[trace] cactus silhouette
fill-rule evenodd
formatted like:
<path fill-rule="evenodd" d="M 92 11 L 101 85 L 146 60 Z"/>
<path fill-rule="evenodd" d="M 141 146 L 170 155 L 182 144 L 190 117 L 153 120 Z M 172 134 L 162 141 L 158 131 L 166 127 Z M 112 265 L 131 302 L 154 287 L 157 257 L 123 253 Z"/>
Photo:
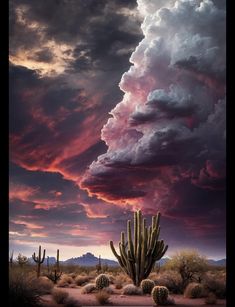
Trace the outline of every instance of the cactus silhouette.
<path fill-rule="evenodd" d="M 35 251 L 34 254 L 32 256 L 33 260 L 37 263 L 37 277 L 41 276 L 40 275 L 41 269 L 41 264 L 44 262 L 45 258 L 45 252 L 46 252 L 44 248 L 43 255 L 42 257 L 41 252 L 41 246 L 39 246 L 39 252 L 38 256 L 35 255 Z"/>
<path fill-rule="evenodd" d="M 140 210 L 136 211 L 138 212 L 134 212 L 134 240 L 132 240 L 131 226 L 131 222 L 129 219 L 127 222 L 127 242 L 125 242 L 125 233 L 121 231 L 121 240 L 119 243 L 119 248 L 120 254 L 119 256 L 114 247 L 113 241 L 110 241 L 110 246 L 121 267 L 124 271 L 133 281 L 134 285 L 139 286 L 142 280 L 147 278 L 154 266 L 155 262 L 161 259 L 169 246 L 165 245 L 163 240 L 158 240 L 160 232 L 160 228 L 159 224 L 160 218 L 160 213 L 152 217 L 152 225 L 147 228 L 146 223 L 146 219 L 142 217 L 142 214 Z"/>
<path fill-rule="evenodd" d="M 10 257 L 9 261 L 10 265 L 11 269 L 13 265 L 13 259 L 14 251 L 12 251 Z"/>

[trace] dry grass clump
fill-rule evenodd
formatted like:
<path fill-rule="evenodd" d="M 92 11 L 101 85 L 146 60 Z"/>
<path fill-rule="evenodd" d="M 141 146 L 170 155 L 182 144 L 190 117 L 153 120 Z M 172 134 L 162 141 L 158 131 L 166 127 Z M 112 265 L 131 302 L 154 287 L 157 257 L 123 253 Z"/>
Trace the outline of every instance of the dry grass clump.
<path fill-rule="evenodd" d="M 108 303 L 110 298 L 110 294 L 108 293 L 103 289 L 99 291 L 97 291 L 99 292 L 95 294 L 96 300 L 97 300 L 99 304 L 104 305 Z"/>
<path fill-rule="evenodd" d="M 18 272 L 10 272 L 9 277 L 9 306 L 14 307 L 22 306 L 27 307 L 36 307 L 41 306 L 41 301 L 40 296 L 41 294 L 40 289 L 37 288 L 36 278 L 30 278 L 26 276 L 26 274 Z"/>
<path fill-rule="evenodd" d="M 97 289 L 96 288 L 95 284 L 91 283 L 88 284 L 82 287 L 81 292 L 83 294 L 88 294 L 93 292 Z"/>
<path fill-rule="evenodd" d="M 68 292 L 62 290 L 54 289 L 52 292 L 52 297 L 55 302 L 59 304 L 63 304 L 67 301 L 66 300 L 69 296 Z"/>
<path fill-rule="evenodd" d="M 180 275 L 177 271 L 170 270 L 159 274 L 154 273 L 151 275 L 151 279 L 154 281 L 155 285 L 164 286 L 168 288 L 171 293 L 178 294 L 183 292 L 182 285 L 182 279 Z"/>
<path fill-rule="evenodd" d="M 203 284 L 206 290 L 215 294 L 217 298 L 224 299 L 226 298 L 226 274 L 223 273 L 225 272 L 216 272 L 215 274 L 211 272 L 207 272 L 204 277 L 203 280 Z"/>
<path fill-rule="evenodd" d="M 81 286 L 85 284 L 90 281 L 90 277 L 86 275 L 80 276 L 82 275 L 78 276 L 75 278 L 75 283 L 79 286 Z"/>
<path fill-rule="evenodd" d="M 70 296 L 66 298 L 63 304 L 64 304 L 64 307 L 80 307 L 81 305 L 77 300 L 72 297 L 71 298 Z"/>
<path fill-rule="evenodd" d="M 118 289 L 122 289 L 123 287 L 122 282 L 118 281 L 116 281 L 115 284 L 115 288 Z"/>
<path fill-rule="evenodd" d="M 217 302 L 217 298 L 215 294 L 213 293 L 209 293 L 205 299 L 205 304 L 210 305 L 215 305 Z"/>
<path fill-rule="evenodd" d="M 51 292 L 54 287 L 54 286 L 53 282 L 46 277 L 39 277 L 36 282 L 37 282 L 37 287 L 41 295 L 46 294 L 50 294 Z"/>
<path fill-rule="evenodd" d="M 122 294 L 127 295 L 142 295 L 143 293 L 141 288 L 139 288 L 132 284 L 128 284 L 124 286 L 122 292 Z"/>

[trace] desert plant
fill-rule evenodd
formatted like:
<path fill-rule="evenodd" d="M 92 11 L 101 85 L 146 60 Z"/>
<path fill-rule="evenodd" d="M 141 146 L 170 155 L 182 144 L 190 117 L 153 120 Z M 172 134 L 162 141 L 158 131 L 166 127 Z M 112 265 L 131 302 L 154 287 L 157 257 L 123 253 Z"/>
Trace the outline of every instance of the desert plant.
<path fill-rule="evenodd" d="M 72 297 L 70 297 L 70 296 L 66 298 L 64 302 L 64 307 L 80 307 L 80 305 L 78 301 Z"/>
<path fill-rule="evenodd" d="M 215 305 L 217 303 L 217 299 L 215 294 L 211 292 L 210 292 L 205 299 L 205 304 L 211 305 Z"/>
<path fill-rule="evenodd" d="M 119 256 L 114 247 L 113 241 L 110 241 L 110 246 L 121 267 L 127 275 L 129 275 L 132 280 L 135 286 L 139 286 L 141 281 L 147 278 L 153 268 L 155 262 L 161 259 L 165 253 L 168 247 L 167 244 L 165 247 L 163 240 L 158 240 L 160 232 L 159 222 L 160 220 L 160 213 L 152 217 L 152 226 L 147 228 L 146 223 L 146 218 L 142 219 L 142 214 L 140 210 L 134 213 L 134 239 L 132 242 L 131 226 L 131 222 L 129 219 L 127 222 L 127 244 L 125 241 L 125 233 L 121 231 L 121 240 L 119 243 L 119 248 L 120 254 Z"/>
<path fill-rule="evenodd" d="M 105 274 L 100 274 L 100 276 L 99 274 L 95 280 L 96 288 L 98 289 L 102 289 L 109 286 L 110 282 L 110 281 L 107 275 Z"/>
<path fill-rule="evenodd" d="M 122 294 L 127 295 L 141 295 L 143 294 L 142 289 L 132 284 L 128 284 L 124 286 L 122 292 Z"/>
<path fill-rule="evenodd" d="M 175 254 L 164 266 L 165 269 L 169 270 L 174 270 L 178 271 L 181 276 L 182 280 L 182 289 L 185 289 L 187 285 L 191 282 L 197 282 L 201 281 L 202 274 L 208 269 L 208 263 L 205 257 L 201 256 L 197 251 L 191 250 L 184 250 L 180 252 Z"/>
<path fill-rule="evenodd" d="M 221 274 L 212 274 L 209 272 L 207 272 L 204 277 L 203 279 L 203 283 L 202 283 L 207 291 L 210 292 L 214 293 L 218 298 L 222 299 L 226 298 L 226 277 Z"/>
<path fill-rule="evenodd" d="M 109 295 L 105 290 L 99 290 L 101 291 L 97 291 L 99 292 L 95 294 L 96 300 L 97 300 L 99 304 L 103 305 L 108 303 L 110 297 L 110 293 Z"/>
<path fill-rule="evenodd" d="M 189 283 L 184 292 L 184 296 L 188 298 L 199 298 L 203 297 L 205 292 L 204 293 L 204 288 L 202 284 L 196 283 Z"/>
<path fill-rule="evenodd" d="M 151 292 L 153 288 L 155 285 L 153 281 L 149 279 L 145 279 L 141 281 L 140 287 L 141 287 L 144 294 L 151 294 Z"/>
<path fill-rule="evenodd" d="M 20 266 L 21 267 L 22 267 L 28 262 L 28 258 L 20 253 L 19 253 L 16 259 L 18 263 Z"/>
<path fill-rule="evenodd" d="M 75 279 L 75 283 L 79 286 L 81 286 L 88 282 L 89 282 L 90 278 L 89 276 L 77 276 Z"/>
<path fill-rule="evenodd" d="M 63 272 L 57 272 L 57 270 L 53 270 L 55 271 L 51 271 L 46 274 L 47 278 L 51 280 L 55 285 L 59 279 L 60 280 L 62 273 Z"/>
<path fill-rule="evenodd" d="M 27 307 L 36 307 L 41 306 L 41 301 L 40 297 L 41 293 L 37 286 L 38 286 L 34 279 L 32 278 L 27 277 L 24 273 L 20 272 L 16 272 L 12 273 L 10 271 L 9 278 L 9 306 L 14 307 L 22 306 Z"/>
<path fill-rule="evenodd" d="M 52 292 L 52 297 L 55 302 L 59 304 L 64 304 L 69 295 L 68 292 L 62 290 L 54 289 Z"/>
<path fill-rule="evenodd" d="M 100 273 L 102 268 L 101 265 L 101 256 L 99 255 L 98 265 L 97 263 L 96 268 L 96 272 L 99 274 Z"/>
<path fill-rule="evenodd" d="M 13 259 L 14 251 L 12 251 L 10 255 L 9 262 L 11 269 L 13 265 Z"/>
<path fill-rule="evenodd" d="M 90 283 L 82 287 L 81 292 L 83 294 L 88 294 L 93 292 L 97 289 L 96 288 L 95 284 Z"/>
<path fill-rule="evenodd" d="M 168 296 L 169 292 L 167 288 L 163 286 L 156 286 L 152 289 L 152 293 L 151 294 L 153 299 L 157 306 L 158 305 L 166 305 L 168 301 Z"/>
<path fill-rule="evenodd" d="M 35 251 L 34 254 L 32 256 L 33 260 L 37 263 L 37 277 L 39 278 L 41 271 L 41 264 L 44 262 L 45 258 L 45 252 L 46 252 L 44 248 L 43 255 L 42 257 L 41 254 L 41 246 L 39 246 L 39 252 L 38 256 L 35 255 Z"/>
<path fill-rule="evenodd" d="M 163 286 L 167 287 L 169 291 L 175 294 L 183 293 L 182 284 L 182 280 L 181 276 L 177 271 L 169 270 L 170 271 L 166 271 L 159 274 L 153 275 L 153 273 L 150 274 L 152 274 L 151 277 L 156 285 Z"/>
<path fill-rule="evenodd" d="M 118 280 L 115 284 L 115 288 L 118 289 L 122 289 L 123 287 L 122 283 L 119 281 Z"/>
<path fill-rule="evenodd" d="M 36 282 L 36 286 L 38 290 L 38 293 L 41 295 L 50 294 L 54 286 L 55 285 L 51 282 L 53 281 L 48 280 L 48 278 L 46 277 L 42 277 L 43 276 L 39 277 L 35 282 Z"/>

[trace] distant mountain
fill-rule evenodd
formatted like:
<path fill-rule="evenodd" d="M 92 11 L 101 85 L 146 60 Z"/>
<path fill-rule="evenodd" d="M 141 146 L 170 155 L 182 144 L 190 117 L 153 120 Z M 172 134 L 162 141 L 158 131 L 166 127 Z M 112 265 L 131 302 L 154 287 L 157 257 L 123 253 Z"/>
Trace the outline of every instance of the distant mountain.
<path fill-rule="evenodd" d="M 56 262 L 56 258 L 54 257 L 49 257 L 49 265 L 54 265 Z M 29 258 L 28 259 L 29 263 L 31 264 L 35 264 L 35 263 L 32 257 L 31 257 Z M 47 258 L 46 256 L 43 264 L 46 265 L 47 263 Z"/>
<path fill-rule="evenodd" d="M 209 264 L 217 266 L 226 266 L 226 259 L 222 259 L 218 260 L 208 259 Z"/>
<path fill-rule="evenodd" d="M 72 265 L 89 266 L 94 266 L 98 264 L 99 262 L 99 258 L 93 255 L 93 254 L 89 252 L 79 257 L 73 258 L 68 259 L 62 262 L 64 264 Z M 108 264 L 106 265 L 113 266 L 117 266 L 119 265 L 118 262 L 112 260 L 106 259 L 102 259 L 101 257 L 101 265 Z"/>

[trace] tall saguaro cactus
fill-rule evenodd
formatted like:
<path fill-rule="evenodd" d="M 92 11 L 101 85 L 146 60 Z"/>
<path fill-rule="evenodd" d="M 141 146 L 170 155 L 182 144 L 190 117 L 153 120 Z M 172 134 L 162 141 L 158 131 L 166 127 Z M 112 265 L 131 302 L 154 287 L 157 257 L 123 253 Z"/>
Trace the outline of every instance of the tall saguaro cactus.
<path fill-rule="evenodd" d="M 113 241 L 110 241 L 110 246 L 114 254 L 123 270 L 127 273 L 132 280 L 135 286 L 139 286 L 141 281 L 147 278 L 151 271 L 156 261 L 160 260 L 165 253 L 168 247 L 169 246 L 165 245 L 163 240 L 158 240 L 160 232 L 160 228 L 159 224 L 160 218 L 160 213 L 152 217 L 152 225 L 148 227 L 146 225 L 146 219 L 142 217 L 142 213 L 139 209 L 138 211 L 134 213 L 134 237 L 132 241 L 131 224 L 130 220 L 127 221 L 127 242 L 125 242 L 125 233 L 121 231 L 121 240 L 119 243 L 119 248 L 120 254 L 119 256 L 114 247 Z"/>
<path fill-rule="evenodd" d="M 41 246 L 39 246 L 39 252 L 38 256 L 35 255 L 35 251 L 34 254 L 32 256 L 33 260 L 37 263 L 37 277 L 41 276 L 40 275 L 41 269 L 41 264 L 44 262 L 45 258 L 45 252 L 46 252 L 44 248 L 43 255 L 42 257 L 41 252 Z"/>

